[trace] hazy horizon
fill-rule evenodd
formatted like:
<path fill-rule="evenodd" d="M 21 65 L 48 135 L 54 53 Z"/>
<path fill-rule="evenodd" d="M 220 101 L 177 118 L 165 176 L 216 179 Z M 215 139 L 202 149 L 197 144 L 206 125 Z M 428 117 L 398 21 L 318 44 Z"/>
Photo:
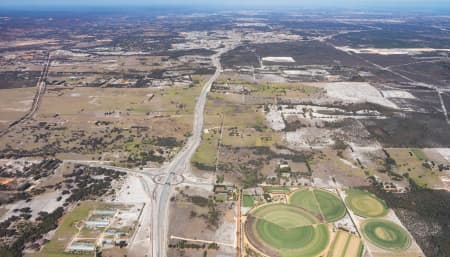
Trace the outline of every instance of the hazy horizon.
<path fill-rule="evenodd" d="M 34 7 L 43 8 L 58 8 L 72 6 L 80 7 L 99 6 L 110 7 L 127 6 L 131 7 L 136 6 L 144 6 L 148 7 L 165 6 L 169 7 L 173 6 L 214 7 L 238 7 L 249 8 L 272 7 L 287 7 L 287 6 L 303 8 L 329 8 L 352 9 L 367 9 L 374 8 L 379 9 L 388 8 L 403 9 L 407 10 L 416 9 L 440 9 L 438 8 L 450 9 L 450 0 L 434 0 L 425 2 L 417 0 L 407 1 L 409 0 L 398 0 L 394 1 L 384 0 L 380 0 L 375 2 L 366 0 L 361 1 L 355 0 L 344 0 L 339 2 L 328 0 L 307 1 L 285 0 L 249 0 L 245 1 L 233 0 L 224 1 L 220 0 L 192 0 L 189 2 L 177 0 L 156 0 L 152 1 L 144 0 L 72 0 L 61 1 L 53 0 L 4 0 L 0 2 L 0 7 L 34 8 Z"/>

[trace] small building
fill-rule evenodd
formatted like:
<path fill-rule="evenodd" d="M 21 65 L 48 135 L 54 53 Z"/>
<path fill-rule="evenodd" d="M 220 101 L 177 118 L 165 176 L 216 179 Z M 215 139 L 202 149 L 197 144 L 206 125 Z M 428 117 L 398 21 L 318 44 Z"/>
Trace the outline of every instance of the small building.
<path fill-rule="evenodd" d="M 110 223 L 110 219 L 109 218 L 105 218 L 103 219 L 99 219 L 86 221 L 85 223 L 86 227 L 90 229 L 103 228 L 107 227 Z"/>
<path fill-rule="evenodd" d="M 124 235 L 128 235 L 128 232 L 122 231 L 123 230 L 113 229 L 109 229 L 105 231 L 104 234 L 107 235 L 118 235 L 122 236 Z"/>
<path fill-rule="evenodd" d="M 96 250 L 96 245 L 95 243 L 83 242 L 73 242 L 66 250 L 67 252 L 78 253 L 88 253 L 95 252 Z"/>
<path fill-rule="evenodd" d="M 108 216 L 114 216 L 116 212 L 115 210 L 94 210 L 93 213 L 93 215 Z"/>
<path fill-rule="evenodd" d="M 253 187 L 255 188 L 251 188 L 243 189 L 242 191 L 244 196 L 245 195 L 258 196 L 262 196 L 264 193 L 264 191 L 262 187 Z"/>
<path fill-rule="evenodd" d="M 224 185 L 217 185 L 216 187 L 215 185 L 214 191 L 216 194 L 219 193 L 227 193 L 228 191 L 227 192 L 227 187 Z"/>

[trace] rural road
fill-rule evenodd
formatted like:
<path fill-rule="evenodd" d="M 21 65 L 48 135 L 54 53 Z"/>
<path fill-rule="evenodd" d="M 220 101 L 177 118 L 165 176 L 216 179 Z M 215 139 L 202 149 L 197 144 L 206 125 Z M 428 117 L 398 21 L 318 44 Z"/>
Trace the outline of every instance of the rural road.
<path fill-rule="evenodd" d="M 51 53 L 48 53 L 47 58 L 44 64 L 44 66 L 36 85 L 37 90 L 32 103 L 30 110 L 23 115 L 23 116 L 16 120 L 11 123 L 8 127 L 8 128 L 0 132 L 0 137 L 8 133 L 12 127 L 13 127 L 23 122 L 28 119 L 32 118 L 37 111 L 41 103 L 42 98 L 45 93 L 46 89 L 46 81 L 51 61 Z"/>

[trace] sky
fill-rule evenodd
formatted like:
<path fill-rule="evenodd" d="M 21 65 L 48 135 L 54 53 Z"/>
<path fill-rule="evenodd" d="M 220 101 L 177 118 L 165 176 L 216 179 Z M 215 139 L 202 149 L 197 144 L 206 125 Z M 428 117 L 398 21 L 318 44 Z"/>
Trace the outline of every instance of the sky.
<path fill-rule="evenodd" d="M 187 6 L 191 5 L 196 6 L 228 6 L 243 7 L 292 6 L 311 8 L 317 7 L 318 8 L 328 7 L 333 8 L 337 7 L 344 8 L 361 8 L 380 7 L 411 8 L 444 8 L 448 9 L 450 5 L 450 0 L 0 0 L 0 7 L 11 6 L 37 7 L 54 6 L 127 6 L 180 5 Z"/>

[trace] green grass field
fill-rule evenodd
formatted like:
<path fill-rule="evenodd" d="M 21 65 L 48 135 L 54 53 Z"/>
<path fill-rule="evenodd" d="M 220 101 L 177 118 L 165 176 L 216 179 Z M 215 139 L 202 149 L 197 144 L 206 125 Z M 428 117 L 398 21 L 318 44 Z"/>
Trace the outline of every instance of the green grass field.
<path fill-rule="evenodd" d="M 315 231 L 313 226 L 306 226 L 289 229 L 286 229 L 283 227 L 267 221 L 263 219 L 259 219 L 256 224 L 257 231 L 263 240 L 272 246 L 278 249 L 291 249 L 302 248 L 309 244 L 312 239 L 313 241 Z"/>
<path fill-rule="evenodd" d="M 321 215 L 321 213 L 319 205 L 314 196 L 314 194 L 312 190 L 304 189 L 305 190 L 300 190 L 293 193 L 291 195 L 289 198 L 289 203 L 293 205 L 299 206 L 308 210 L 318 215 Z"/>
<path fill-rule="evenodd" d="M 310 240 L 303 245 L 297 244 L 297 249 L 284 249 L 280 252 L 282 257 L 311 257 L 316 256 L 325 250 L 329 243 L 330 237 L 328 228 L 328 224 L 322 224 L 315 226 L 309 226 L 309 228 L 313 227 L 311 237 L 309 238 Z M 303 240 L 301 241 L 307 241 L 300 237 L 298 238 Z M 304 232 L 306 231 L 304 228 Z"/>
<path fill-rule="evenodd" d="M 256 218 L 255 222 L 250 224 L 255 240 L 264 245 L 280 253 L 281 256 L 286 257 L 315 256 L 322 252 L 329 244 L 330 237 L 328 224 L 320 224 L 318 219 L 310 213 L 296 206 L 284 204 L 272 204 L 262 206 L 252 211 L 251 215 Z"/>
<path fill-rule="evenodd" d="M 347 195 L 345 201 L 348 207 L 357 215 L 366 218 L 376 218 L 385 216 L 388 212 L 388 208 L 385 202 L 374 195 L 366 191 L 358 190 L 354 189 L 345 190 Z"/>
<path fill-rule="evenodd" d="M 411 239 L 408 234 L 403 228 L 396 224 L 392 222 L 378 219 L 373 219 L 365 221 L 361 224 L 361 228 L 363 236 L 370 242 L 379 247 L 383 249 L 394 251 L 399 251 L 407 249 L 411 244 Z"/>
<path fill-rule="evenodd" d="M 310 256 L 315 256 L 322 252 L 327 246 L 329 242 L 329 234 L 328 225 L 326 224 L 313 225 L 287 229 L 262 219 L 259 219 L 255 225 L 255 230 L 258 238 L 261 242 L 278 251 L 281 252 L 281 256 L 291 257 Z"/>
<path fill-rule="evenodd" d="M 290 204 L 296 205 L 306 209 L 316 214 L 323 216 L 326 221 L 331 222 L 336 221 L 344 217 L 346 213 L 344 204 L 342 202 L 337 196 L 329 192 L 322 190 L 310 190 L 306 189 L 297 191 L 292 194 L 289 199 Z"/>
<path fill-rule="evenodd" d="M 210 133 L 208 134 L 203 134 L 201 143 L 194 154 L 192 158 L 191 162 L 196 162 L 207 166 L 214 167 L 215 167 L 217 154 L 217 150 L 219 137 L 219 134 Z"/>
<path fill-rule="evenodd" d="M 319 220 L 311 214 L 307 212 L 302 209 L 295 206 L 283 204 L 270 204 L 258 208 L 251 213 L 251 214 L 259 219 L 263 219 L 274 224 L 287 229 L 294 228 L 302 226 L 306 226 L 319 223 Z"/>
<path fill-rule="evenodd" d="M 243 195 L 242 200 L 243 203 L 243 207 L 253 207 L 254 205 L 254 197 L 249 195 Z"/>
<path fill-rule="evenodd" d="M 321 190 L 314 190 L 314 194 L 320 207 L 320 209 L 326 221 L 331 222 L 339 220 L 345 216 L 346 212 L 345 207 L 341 200 L 335 195 L 329 192 Z"/>

